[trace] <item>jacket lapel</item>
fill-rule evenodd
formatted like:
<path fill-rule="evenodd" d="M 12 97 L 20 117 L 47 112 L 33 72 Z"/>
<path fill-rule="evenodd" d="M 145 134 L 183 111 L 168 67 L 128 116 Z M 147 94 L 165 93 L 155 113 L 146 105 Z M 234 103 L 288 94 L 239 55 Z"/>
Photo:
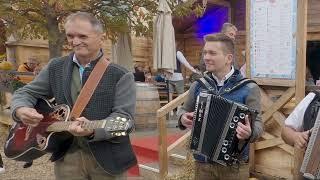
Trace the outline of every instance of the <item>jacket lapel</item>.
<path fill-rule="evenodd" d="M 63 81 L 64 95 L 66 99 L 69 106 L 72 107 L 73 105 L 71 95 L 71 85 L 70 87 L 72 77 L 73 65 L 73 60 L 72 62 L 73 54 L 72 52 L 65 61 L 64 65 L 63 74 Z"/>

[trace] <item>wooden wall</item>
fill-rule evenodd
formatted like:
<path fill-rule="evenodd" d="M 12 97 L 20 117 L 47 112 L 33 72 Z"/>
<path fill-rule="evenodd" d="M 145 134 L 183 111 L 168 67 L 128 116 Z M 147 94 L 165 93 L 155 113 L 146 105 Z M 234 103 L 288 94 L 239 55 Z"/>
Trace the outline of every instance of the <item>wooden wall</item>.
<path fill-rule="evenodd" d="M 308 11 L 307 22 L 308 30 L 307 28 L 308 34 L 308 40 L 320 40 L 320 1 L 318 0 L 308 0 Z"/>
<path fill-rule="evenodd" d="M 13 41 L 7 42 L 7 47 L 6 49 L 8 60 L 18 65 L 25 62 L 29 56 L 35 56 L 40 62 L 44 64 L 48 62 L 49 54 L 47 41 L 43 40 L 35 39 L 31 40 L 27 40 Z M 133 37 L 132 40 L 133 61 L 140 63 L 144 65 L 152 66 L 152 41 L 150 38 L 140 37 Z M 110 40 L 106 40 L 103 46 L 104 51 L 108 57 L 111 57 L 111 50 L 112 44 Z M 62 53 L 65 55 L 71 51 L 67 49 Z"/>
<path fill-rule="evenodd" d="M 320 32 L 320 1 L 318 0 L 309 0 L 308 3 L 308 18 L 307 22 L 308 28 L 308 32 Z"/>

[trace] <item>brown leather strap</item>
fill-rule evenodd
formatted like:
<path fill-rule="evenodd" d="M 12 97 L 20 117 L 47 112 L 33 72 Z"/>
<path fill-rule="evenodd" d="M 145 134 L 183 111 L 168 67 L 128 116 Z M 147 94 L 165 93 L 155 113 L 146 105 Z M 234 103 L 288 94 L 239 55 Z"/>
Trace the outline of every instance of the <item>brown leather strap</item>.
<path fill-rule="evenodd" d="M 93 70 L 90 74 L 86 82 L 81 90 L 79 95 L 75 103 L 71 112 L 71 120 L 72 120 L 79 117 L 89 101 L 93 94 L 105 71 L 110 63 L 108 59 L 107 58 L 103 56 L 102 59 L 99 60 L 95 66 Z"/>

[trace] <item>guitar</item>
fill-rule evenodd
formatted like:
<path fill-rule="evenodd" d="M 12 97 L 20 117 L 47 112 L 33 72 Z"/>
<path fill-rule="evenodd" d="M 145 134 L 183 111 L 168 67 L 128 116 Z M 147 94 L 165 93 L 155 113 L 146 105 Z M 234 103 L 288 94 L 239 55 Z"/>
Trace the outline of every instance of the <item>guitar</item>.
<path fill-rule="evenodd" d="M 69 121 L 70 107 L 64 104 L 53 106 L 46 100 L 39 98 L 35 107 L 38 113 L 42 114 L 44 117 L 36 127 L 32 127 L 24 124 L 21 122 L 16 122 L 10 130 L 4 149 L 4 152 L 7 157 L 15 160 L 29 162 L 42 156 L 47 153 L 51 153 L 56 151 L 60 148 L 68 149 L 72 143 L 73 137 L 69 132 L 67 132 L 69 125 L 73 122 Z M 93 130 L 99 128 L 104 128 L 109 133 L 111 137 L 126 136 L 128 130 L 132 129 L 132 121 L 125 118 L 117 117 L 114 119 L 102 120 L 83 122 L 82 128 L 89 130 Z"/>

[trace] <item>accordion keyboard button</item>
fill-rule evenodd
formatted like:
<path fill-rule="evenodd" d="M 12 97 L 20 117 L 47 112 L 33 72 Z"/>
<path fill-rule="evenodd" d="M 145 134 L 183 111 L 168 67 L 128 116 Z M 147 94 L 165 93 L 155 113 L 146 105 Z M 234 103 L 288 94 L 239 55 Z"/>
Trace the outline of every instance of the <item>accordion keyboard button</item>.
<path fill-rule="evenodd" d="M 224 146 L 227 146 L 228 144 L 228 140 L 224 140 L 223 143 Z"/>
<path fill-rule="evenodd" d="M 234 116 L 233 119 L 234 122 L 238 122 L 239 118 L 238 116 Z"/>
<path fill-rule="evenodd" d="M 222 147 L 222 153 L 226 154 L 225 153 L 227 152 L 227 148 L 226 147 Z"/>
<path fill-rule="evenodd" d="M 230 123 L 230 128 L 233 129 L 235 128 L 235 123 Z"/>
<path fill-rule="evenodd" d="M 224 155 L 224 159 L 228 161 L 230 157 L 230 155 L 226 154 Z"/>
<path fill-rule="evenodd" d="M 245 117 L 245 113 L 240 113 L 239 115 L 240 119 L 244 119 Z"/>

